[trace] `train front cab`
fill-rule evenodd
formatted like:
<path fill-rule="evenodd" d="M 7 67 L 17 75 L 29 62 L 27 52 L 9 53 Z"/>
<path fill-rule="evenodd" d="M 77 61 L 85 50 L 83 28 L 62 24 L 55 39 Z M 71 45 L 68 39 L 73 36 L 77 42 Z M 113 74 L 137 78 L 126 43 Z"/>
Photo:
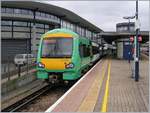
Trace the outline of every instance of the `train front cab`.
<path fill-rule="evenodd" d="M 54 76 L 58 78 L 60 78 L 64 80 L 74 80 L 78 79 L 81 75 L 82 70 L 86 67 L 87 67 L 91 59 L 90 54 L 89 52 L 88 54 L 88 50 L 90 46 L 89 40 L 77 37 L 79 36 L 65 33 L 63 35 L 59 33 L 54 35 L 51 34 L 43 35 L 43 40 L 41 40 L 38 54 L 38 58 L 37 63 L 38 63 L 37 70 L 37 78 L 44 79 L 50 79 Z M 55 45 L 54 43 L 59 41 L 54 41 L 58 39 L 58 37 L 62 37 L 66 39 L 72 39 L 72 42 L 70 46 L 67 46 L 67 45 L 63 48 L 66 49 L 71 48 L 71 53 L 69 57 L 65 56 L 62 57 L 52 56 L 47 57 L 47 52 L 49 51 L 44 50 L 44 40 L 47 40 L 47 42 L 45 42 L 46 43 L 50 45 Z M 45 55 L 43 57 L 42 55 L 45 51 Z M 52 55 L 52 50 L 51 53 Z"/>

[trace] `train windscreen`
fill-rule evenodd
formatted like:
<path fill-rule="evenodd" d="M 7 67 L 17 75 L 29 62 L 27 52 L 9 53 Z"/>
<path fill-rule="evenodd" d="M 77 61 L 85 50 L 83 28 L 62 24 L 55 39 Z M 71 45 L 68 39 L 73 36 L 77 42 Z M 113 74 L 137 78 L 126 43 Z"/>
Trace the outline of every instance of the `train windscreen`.
<path fill-rule="evenodd" d="M 44 58 L 68 58 L 72 56 L 72 50 L 73 46 L 72 48 L 73 39 L 71 38 L 60 38 L 56 37 L 58 38 L 47 38 L 43 40 L 42 48 L 42 52 L 41 57 Z"/>

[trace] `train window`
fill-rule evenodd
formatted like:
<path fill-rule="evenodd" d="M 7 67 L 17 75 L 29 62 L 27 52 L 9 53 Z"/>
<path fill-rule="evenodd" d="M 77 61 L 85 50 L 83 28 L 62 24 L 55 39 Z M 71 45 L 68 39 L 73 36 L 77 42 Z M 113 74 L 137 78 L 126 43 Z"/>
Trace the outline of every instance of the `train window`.
<path fill-rule="evenodd" d="M 88 46 L 84 44 L 82 45 L 80 44 L 79 48 L 80 56 L 82 57 L 86 57 L 90 56 L 90 47 L 89 46 L 87 47 Z"/>
<path fill-rule="evenodd" d="M 85 53 L 86 57 L 90 56 L 90 47 L 88 46 L 87 48 L 85 45 Z"/>
<path fill-rule="evenodd" d="M 79 51 L 80 57 L 83 57 L 84 54 L 83 47 L 80 43 L 79 47 Z"/>
<path fill-rule="evenodd" d="M 94 46 L 92 46 L 93 55 L 94 54 L 100 53 L 99 52 L 99 48 Z"/>
<path fill-rule="evenodd" d="M 73 49 L 72 44 L 72 40 L 73 42 L 72 38 L 49 38 L 51 39 L 47 38 L 49 39 L 45 39 L 43 40 L 42 53 L 42 57 L 45 58 L 58 58 L 67 57 L 71 57 L 72 53 L 72 47 Z"/>

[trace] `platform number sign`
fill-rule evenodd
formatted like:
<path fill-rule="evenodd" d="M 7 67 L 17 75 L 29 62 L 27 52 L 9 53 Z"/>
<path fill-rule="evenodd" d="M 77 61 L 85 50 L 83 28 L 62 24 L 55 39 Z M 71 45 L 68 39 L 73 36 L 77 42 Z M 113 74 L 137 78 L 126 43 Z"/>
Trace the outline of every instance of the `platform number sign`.
<path fill-rule="evenodd" d="M 138 36 L 138 42 L 142 42 L 142 36 Z"/>
<path fill-rule="evenodd" d="M 130 36 L 130 42 L 132 42 L 133 44 L 134 40 L 134 36 Z M 138 42 L 142 42 L 142 36 L 138 36 Z"/>
<path fill-rule="evenodd" d="M 134 36 L 130 36 L 130 42 L 132 42 L 133 44 L 134 40 Z"/>

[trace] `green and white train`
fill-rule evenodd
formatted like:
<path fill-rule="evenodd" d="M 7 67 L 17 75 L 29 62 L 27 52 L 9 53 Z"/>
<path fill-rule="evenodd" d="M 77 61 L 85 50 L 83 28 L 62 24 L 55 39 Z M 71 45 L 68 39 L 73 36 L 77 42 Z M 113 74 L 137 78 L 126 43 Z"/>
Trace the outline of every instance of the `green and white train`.
<path fill-rule="evenodd" d="M 43 35 L 42 35 L 39 46 L 37 60 L 37 68 L 36 66 L 37 72 L 37 78 L 42 79 L 44 79 L 50 82 L 53 82 L 57 80 L 61 80 L 66 81 L 75 80 L 81 77 L 83 72 L 87 69 L 94 63 L 98 60 L 99 60 L 101 56 L 101 52 L 99 48 L 99 44 L 93 42 L 87 38 L 83 37 L 81 37 L 76 33 L 72 31 L 65 29 L 55 29 L 50 31 L 49 31 Z"/>

